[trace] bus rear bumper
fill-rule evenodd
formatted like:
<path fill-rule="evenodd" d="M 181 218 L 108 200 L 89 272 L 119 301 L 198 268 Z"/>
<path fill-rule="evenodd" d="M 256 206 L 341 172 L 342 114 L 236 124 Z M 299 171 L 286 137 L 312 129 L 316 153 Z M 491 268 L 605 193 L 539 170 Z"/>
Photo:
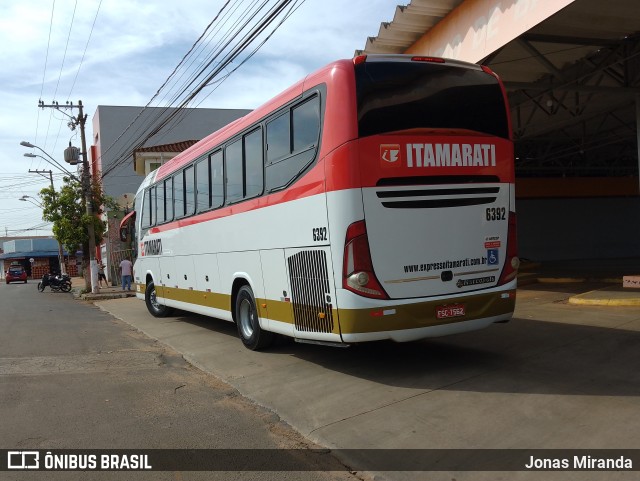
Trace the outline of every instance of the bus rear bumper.
<path fill-rule="evenodd" d="M 481 329 L 493 323 L 509 321 L 514 313 L 516 292 L 514 288 L 438 299 L 428 299 L 401 304 L 393 302 L 372 302 L 370 308 L 348 309 L 338 309 L 340 330 L 343 342 L 350 343 L 383 340 L 391 340 L 399 342 L 406 342 L 426 338 L 443 336 Z"/>
<path fill-rule="evenodd" d="M 342 334 L 343 342 L 348 343 L 354 343 L 384 340 L 391 340 L 395 342 L 409 342 L 429 338 L 445 336 L 466 332 L 482 329 L 494 323 L 507 321 L 511 318 L 511 314 L 504 315 L 445 324 L 404 330 L 385 331 L 362 333 Z"/>

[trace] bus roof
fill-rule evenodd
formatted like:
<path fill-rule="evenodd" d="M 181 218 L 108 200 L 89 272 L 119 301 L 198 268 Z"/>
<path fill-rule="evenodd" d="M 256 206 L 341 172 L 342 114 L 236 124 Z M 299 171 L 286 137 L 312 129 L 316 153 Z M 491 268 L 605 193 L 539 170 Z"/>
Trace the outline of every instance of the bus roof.
<path fill-rule="evenodd" d="M 378 55 L 365 55 L 350 59 L 338 60 L 327 65 L 310 74 L 248 114 L 234 121 L 209 135 L 161 166 L 150 180 L 152 182 L 162 179 L 183 167 L 193 160 L 208 153 L 248 127 L 266 117 L 277 109 L 300 96 L 307 90 L 322 83 L 330 84 L 335 76 L 335 70 L 353 71 L 355 63 L 364 62 L 405 62 L 420 61 L 444 63 L 450 66 L 462 68 L 481 69 L 495 76 L 491 71 L 475 64 L 448 59 L 433 57 L 423 57 L 399 54 L 380 54 Z"/>
<path fill-rule="evenodd" d="M 298 97 L 308 88 L 328 80 L 332 71 L 336 68 L 353 68 L 353 59 L 347 59 L 333 62 L 310 74 L 251 112 L 214 132 L 164 164 L 158 170 L 154 180 L 161 179 L 178 170 L 192 160 L 211 151 L 216 147 L 254 123 L 264 118 L 281 106 Z"/>

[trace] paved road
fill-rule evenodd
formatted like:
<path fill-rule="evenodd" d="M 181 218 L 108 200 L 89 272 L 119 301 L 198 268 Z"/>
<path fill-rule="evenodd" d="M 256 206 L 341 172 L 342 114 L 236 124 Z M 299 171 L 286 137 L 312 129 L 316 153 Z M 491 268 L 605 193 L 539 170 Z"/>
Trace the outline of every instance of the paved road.
<path fill-rule="evenodd" d="M 88 303 L 73 300 L 72 294 L 37 292 L 35 281 L 24 284 L 0 285 L 0 449 L 48 449 L 235 448 L 299 448 L 313 445 L 294 431 L 275 414 L 243 398 L 233 387 L 191 366 L 174 350 L 145 336 L 135 329 Z M 243 473 L 153 472 L 126 476 L 122 473 L 32 472 L 0 472 L 1 480 L 44 479 L 48 480 L 125 479 L 147 480 L 234 479 L 287 480 L 291 479 L 342 480 L 358 479 L 349 472 L 326 472 Z"/>
<path fill-rule="evenodd" d="M 135 299 L 104 301 L 99 306 L 139 330 L 182 353 L 188 361 L 235 387 L 240 393 L 271 410 L 311 440 L 332 448 L 386 448 L 401 451 L 408 448 L 585 449 L 640 449 L 640 308 L 605 308 L 568 305 L 570 295 L 600 286 L 582 284 L 552 285 L 538 284 L 520 289 L 515 319 L 510 324 L 496 325 L 482 331 L 410 344 L 375 343 L 347 349 L 284 343 L 262 354 L 245 350 L 237 338 L 234 325 L 186 313 L 173 318 L 155 319 L 147 313 L 143 302 Z M 420 479 L 458 481 L 507 479 L 540 480 L 638 480 L 637 473 L 525 472 L 496 473 L 455 471 L 426 473 L 384 472 L 388 478 L 401 481 Z"/>

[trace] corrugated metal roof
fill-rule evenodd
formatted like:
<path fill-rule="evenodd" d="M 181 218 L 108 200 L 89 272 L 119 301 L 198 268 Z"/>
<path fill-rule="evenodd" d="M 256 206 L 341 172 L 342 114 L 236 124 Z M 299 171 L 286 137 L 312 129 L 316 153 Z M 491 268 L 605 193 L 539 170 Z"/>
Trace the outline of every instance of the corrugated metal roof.
<path fill-rule="evenodd" d="M 368 38 L 363 50 L 356 51 L 356 55 L 363 53 L 393 53 L 397 54 L 403 53 L 414 43 L 460 4 L 464 0 L 412 0 L 407 6 L 397 5 L 392 22 L 382 22 L 377 36 Z"/>

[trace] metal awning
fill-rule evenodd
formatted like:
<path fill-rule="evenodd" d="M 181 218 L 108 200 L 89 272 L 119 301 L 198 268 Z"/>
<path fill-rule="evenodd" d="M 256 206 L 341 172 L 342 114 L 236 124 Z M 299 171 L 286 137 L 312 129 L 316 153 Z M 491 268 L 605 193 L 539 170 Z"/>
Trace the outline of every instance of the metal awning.
<path fill-rule="evenodd" d="M 58 257 L 58 250 L 54 251 L 38 251 L 20 252 L 16 252 L 0 254 L 0 260 L 13 259 L 20 259 L 24 258 L 28 259 L 32 257 L 34 258 L 53 257 Z M 68 253 L 65 250 L 64 255 L 68 257 Z"/>
<path fill-rule="evenodd" d="M 412 0 L 407 6 L 397 5 L 392 22 L 382 22 L 377 37 L 368 37 L 364 49 L 356 51 L 356 55 L 364 53 L 378 54 L 391 53 L 403 53 L 421 37 L 438 23 L 462 2 L 462 0 Z"/>

